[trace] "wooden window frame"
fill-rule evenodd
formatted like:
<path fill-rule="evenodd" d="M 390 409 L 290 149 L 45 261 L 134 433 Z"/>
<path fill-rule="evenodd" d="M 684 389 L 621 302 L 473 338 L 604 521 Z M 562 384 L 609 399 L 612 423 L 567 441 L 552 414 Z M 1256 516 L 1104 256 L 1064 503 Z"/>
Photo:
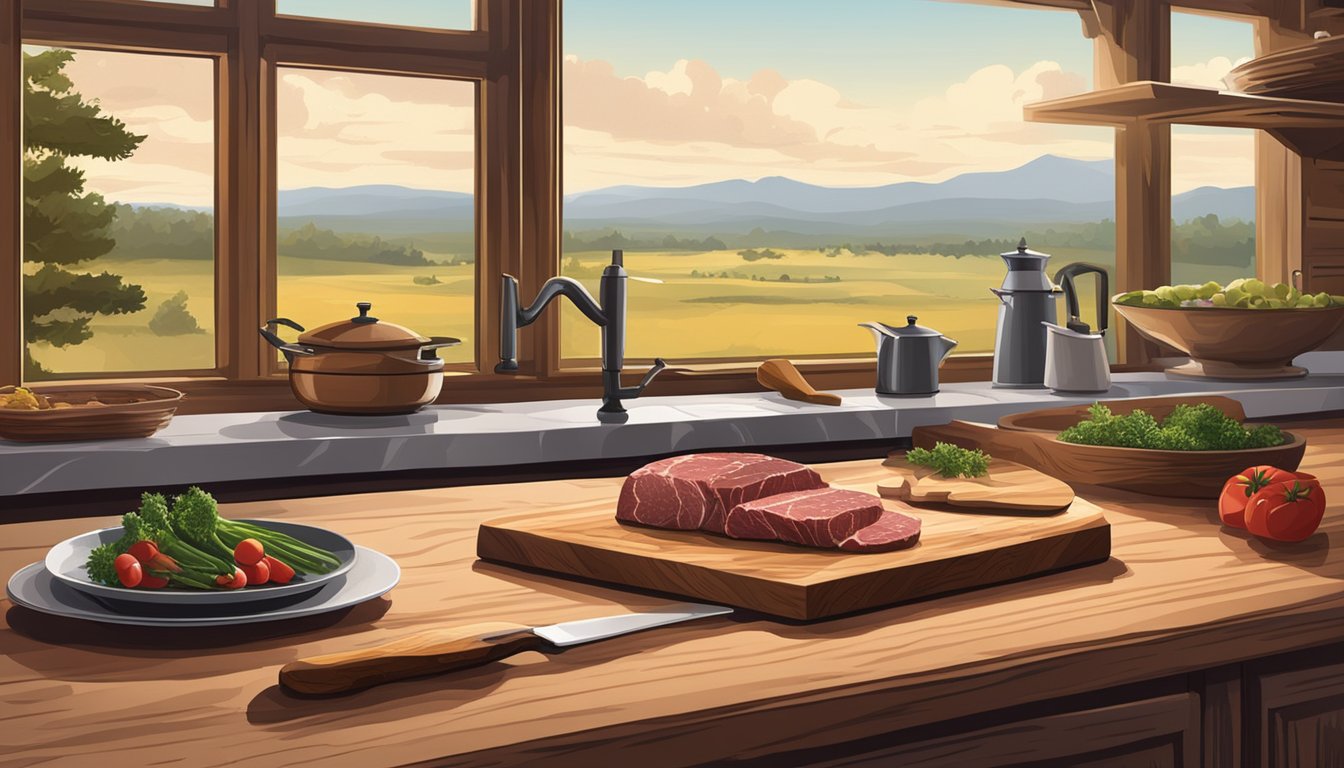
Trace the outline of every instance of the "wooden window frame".
<path fill-rule="evenodd" d="M 477 84 L 476 251 L 476 365 L 449 366 L 440 404 L 596 397 L 601 385 L 596 365 L 561 363 L 558 312 L 548 312 L 518 337 L 520 372 L 506 377 L 492 373 L 499 343 L 497 275 L 504 272 L 518 276 L 522 294 L 532 296 L 559 270 L 561 233 L 561 0 L 478 0 L 476 30 L 408 28 L 275 14 L 275 0 L 219 0 L 216 7 L 183 6 L 146 0 L 0 0 L 0 141 L 5 182 L 0 193 L 0 291 L 0 383 L 20 380 L 22 370 L 21 262 L 21 46 L 23 41 L 132 52 L 201 55 L 216 59 L 216 369 L 149 372 L 96 380 L 160 382 L 187 392 L 182 413 L 300 408 L 255 328 L 276 313 L 276 172 L 275 79 L 277 68 L 285 66 L 468 80 Z M 971 0 L 994 4 L 1074 9 L 1082 15 L 1084 31 L 1096 41 L 1095 78 L 1099 87 L 1139 79 L 1168 79 L 1170 6 L 1269 17 L 1278 0 Z M 1117 131 L 1116 158 L 1125 158 L 1125 172 L 1117 174 L 1117 288 L 1165 280 L 1169 274 L 1169 193 L 1170 137 L 1164 128 L 1143 136 L 1126 136 Z M 658 395 L 757 390 L 754 361 L 704 360 L 681 362 L 659 377 Z M 822 388 L 870 387 L 874 380 L 872 358 L 799 358 L 799 367 Z M 941 371 L 945 381 L 988 380 L 990 355 L 950 357 Z M 1122 330 L 1120 370 L 1149 370 L 1153 346 Z"/>

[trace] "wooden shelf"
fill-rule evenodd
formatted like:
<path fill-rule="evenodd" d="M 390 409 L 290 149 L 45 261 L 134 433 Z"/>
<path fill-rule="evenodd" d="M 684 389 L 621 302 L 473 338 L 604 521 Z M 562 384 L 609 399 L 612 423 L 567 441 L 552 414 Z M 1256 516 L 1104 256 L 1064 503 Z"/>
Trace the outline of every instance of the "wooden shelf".
<path fill-rule="evenodd" d="M 1123 127 L 1160 123 L 1260 129 L 1269 132 L 1304 156 L 1334 158 L 1344 154 L 1344 103 L 1324 102 L 1250 95 L 1207 88 L 1148 81 L 1140 81 L 1111 88 L 1029 105 L 1023 109 L 1027 121 L 1053 123 Z"/>

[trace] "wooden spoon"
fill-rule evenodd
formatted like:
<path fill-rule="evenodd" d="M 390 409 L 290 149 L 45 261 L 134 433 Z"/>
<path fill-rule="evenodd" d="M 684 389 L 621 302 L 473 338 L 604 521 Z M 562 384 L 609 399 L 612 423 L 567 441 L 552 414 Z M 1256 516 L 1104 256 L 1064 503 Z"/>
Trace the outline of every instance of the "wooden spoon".
<path fill-rule="evenodd" d="M 830 405 L 840 405 L 841 397 L 837 394 L 817 391 L 807 382 L 799 370 L 788 359 L 769 359 L 759 365 L 757 372 L 757 379 L 760 384 L 768 388 L 779 392 L 787 399 L 815 404 Z"/>

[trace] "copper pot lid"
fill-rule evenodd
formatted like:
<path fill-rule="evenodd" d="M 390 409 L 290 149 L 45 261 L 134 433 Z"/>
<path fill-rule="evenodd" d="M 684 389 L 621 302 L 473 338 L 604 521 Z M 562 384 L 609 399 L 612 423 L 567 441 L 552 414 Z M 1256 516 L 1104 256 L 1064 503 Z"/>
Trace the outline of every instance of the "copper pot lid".
<path fill-rule="evenodd" d="M 417 348 L 429 343 L 431 339 L 420 335 L 400 325 L 382 321 L 368 314 L 372 306 L 370 302 L 360 302 L 356 305 L 359 315 L 348 320 L 331 323 L 305 333 L 298 338 L 299 344 L 341 349 L 378 350 L 392 350 Z"/>

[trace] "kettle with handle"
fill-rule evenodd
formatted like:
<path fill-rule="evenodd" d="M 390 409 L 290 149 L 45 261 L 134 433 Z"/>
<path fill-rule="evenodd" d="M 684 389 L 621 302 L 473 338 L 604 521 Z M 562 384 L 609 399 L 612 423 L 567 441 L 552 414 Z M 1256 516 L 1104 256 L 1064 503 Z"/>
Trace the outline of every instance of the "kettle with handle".
<path fill-rule="evenodd" d="M 957 346 L 957 342 L 932 329 L 918 326 L 916 316 L 909 315 L 905 326 L 895 327 L 878 322 L 858 323 L 872 331 L 877 345 L 877 393 L 883 395 L 929 395 L 939 391 L 938 368 L 950 352 Z"/>
<path fill-rule="evenodd" d="M 1109 294 L 1108 275 L 1104 268 L 1086 263 L 1075 263 L 1063 267 L 1055 276 L 1055 282 L 1061 286 L 1065 298 L 1067 319 L 1064 326 L 1043 320 L 1047 336 L 1044 384 L 1055 392 L 1101 392 L 1110 389 L 1111 379 L 1104 338 L 1108 320 L 1107 298 Z M 1089 273 L 1096 274 L 1098 278 L 1096 297 L 1097 327 L 1095 331 L 1081 319 L 1074 278 Z"/>

